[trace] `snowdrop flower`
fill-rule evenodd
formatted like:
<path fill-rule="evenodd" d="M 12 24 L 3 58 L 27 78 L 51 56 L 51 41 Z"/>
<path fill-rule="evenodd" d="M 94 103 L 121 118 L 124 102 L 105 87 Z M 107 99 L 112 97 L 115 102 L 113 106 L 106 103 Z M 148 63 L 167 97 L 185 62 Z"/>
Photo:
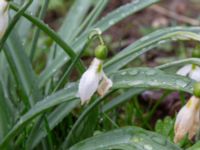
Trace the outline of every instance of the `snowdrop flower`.
<path fill-rule="evenodd" d="M 188 64 L 190 65 L 187 65 L 179 69 L 177 72 L 178 75 L 187 76 L 188 76 L 192 79 L 196 81 L 200 82 L 200 67 L 197 66 L 193 64 Z"/>
<path fill-rule="evenodd" d="M 5 0 L 0 0 L 0 40 L 2 38 L 7 28 L 8 24 L 8 2 Z"/>
<path fill-rule="evenodd" d="M 79 84 L 77 96 L 80 97 L 81 101 L 81 104 L 88 103 L 92 96 L 97 90 L 98 88 L 98 91 L 102 97 L 107 91 L 108 91 L 111 86 L 112 88 L 112 81 L 106 77 L 106 76 L 103 71 L 102 66 L 102 60 L 98 59 L 99 58 L 94 58 L 94 59 L 89 67 L 86 71 L 82 76 Z M 101 84 L 100 82 L 101 80 L 102 80 Z M 98 84 L 100 83 L 100 85 Z"/>
<path fill-rule="evenodd" d="M 192 139 L 198 130 L 199 129 L 200 121 L 200 98 L 196 97 L 197 96 L 192 96 L 185 106 L 180 110 L 177 116 L 175 123 L 175 128 L 174 126 L 175 132 L 174 142 L 177 143 L 182 139 L 183 139 L 186 134 L 188 134 L 190 140 L 191 139 Z"/>

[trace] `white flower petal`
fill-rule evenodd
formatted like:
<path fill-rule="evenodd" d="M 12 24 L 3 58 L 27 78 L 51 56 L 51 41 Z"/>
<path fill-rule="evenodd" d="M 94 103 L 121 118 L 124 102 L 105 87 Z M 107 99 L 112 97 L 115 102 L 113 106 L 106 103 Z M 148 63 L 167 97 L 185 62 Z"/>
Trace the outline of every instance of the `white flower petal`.
<path fill-rule="evenodd" d="M 103 73 L 103 79 L 100 84 L 98 88 L 98 92 L 100 96 L 104 96 L 112 86 L 113 84 L 112 80 L 110 79 Z"/>
<path fill-rule="evenodd" d="M 176 143 L 180 141 L 188 132 L 189 135 L 190 140 L 196 133 L 199 128 L 200 118 L 199 119 L 200 105 L 200 101 L 198 97 L 192 96 L 188 102 L 179 112 L 176 119 L 175 126 L 175 133 L 174 142 Z"/>
<path fill-rule="evenodd" d="M 192 65 L 190 64 L 188 65 L 187 65 L 179 69 L 176 73 L 176 74 L 184 76 L 187 76 L 192 69 Z"/>
<path fill-rule="evenodd" d="M 100 79 L 101 81 L 102 75 L 102 70 L 99 70 L 99 65 L 102 65 L 101 61 L 97 59 L 94 59 L 88 70 L 83 74 L 80 80 L 78 92 L 77 96 L 78 94 L 79 98 L 80 96 L 81 102 L 83 105 L 84 103 L 89 102 L 90 99 L 97 89 L 98 87 Z"/>
<path fill-rule="evenodd" d="M 199 128 L 200 122 L 200 112 L 198 112 L 200 111 L 196 112 L 193 124 L 192 128 L 189 130 L 189 139 L 192 139 L 195 135 Z"/>
<path fill-rule="evenodd" d="M 9 17 L 8 16 L 8 11 L 7 9 L 8 5 L 8 1 L 7 3 L 5 0 L 0 0 L 0 40 L 2 38 L 6 30 L 8 25 L 8 21 Z"/>
<path fill-rule="evenodd" d="M 194 80 L 200 82 L 200 67 L 197 67 L 196 65 L 195 69 L 190 72 L 189 77 Z"/>

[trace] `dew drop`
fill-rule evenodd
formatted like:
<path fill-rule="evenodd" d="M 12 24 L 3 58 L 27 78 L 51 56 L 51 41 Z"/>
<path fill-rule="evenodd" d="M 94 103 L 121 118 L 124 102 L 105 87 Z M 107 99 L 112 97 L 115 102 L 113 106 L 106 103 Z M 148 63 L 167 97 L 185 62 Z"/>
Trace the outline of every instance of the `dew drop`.
<path fill-rule="evenodd" d="M 149 70 L 147 73 L 146 71 L 146 75 L 155 75 L 156 74 L 155 70 L 151 69 L 153 70 Z"/>
<path fill-rule="evenodd" d="M 142 41 L 148 40 L 149 38 L 149 36 L 146 36 L 142 38 Z"/>
<path fill-rule="evenodd" d="M 66 58 L 65 56 L 64 61 L 67 61 L 67 57 Z"/>
<path fill-rule="evenodd" d="M 149 85 L 154 86 L 158 85 L 158 81 L 157 80 L 153 80 L 149 82 Z"/>
<path fill-rule="evenodd" d="M 148 145 L 144 145 L 144 149 L 147 150 L 153 150 L 152 146 Z"/>
<path fill-rule="evenodd" d="M 55 70 L 54 68 L 52 72 L 56 72 L 56 68 Z"/>
<path fill-rule="evenodd" d="M 183 87 L 184 87 L 188 84 L 187 83 L 181 80 L 176 80 L 176 85 Z"/>
<path fill-rule="evenodd" d="M 126 17 L 126 15 L 127 14 L 123 13 L 121 15 L 122 18 Z"/>
<path fill-rule="evenodd" d="M 162 40 L 158 42 L 158 44 L 162 44 L 166 42 L 165 40 Z"/>
<path fill-rule="evenodd" d="M 138 70 L 132 70 L 128 73 L 131 75 L 135 75 L 138 74 Z"/>
<path fill-rule="evenodd" d="M 136 137 L 134 137 L 133 139 L 132 137 L 132 142 L 138 143 L 139 141 L 140 143 L 140 139 Z"/>
<path fill-rule="evenodd" d="M 137 85 L 143 84 L 143 81 L 139 80 L 136 81 L 128 83 L 128 85 L 132 86 Z"/>
<path fill-rule="evenodd" d="M 122 75 L 126 75 L 128 73 L 126 72 L 125 71 L 120 74 Z"/>
<path fill-rule="evenodd" d="M 113 19 L 112 21 L 111 19 L 109 22 L 109 25 L 113 25 L 114 23 Z"/>

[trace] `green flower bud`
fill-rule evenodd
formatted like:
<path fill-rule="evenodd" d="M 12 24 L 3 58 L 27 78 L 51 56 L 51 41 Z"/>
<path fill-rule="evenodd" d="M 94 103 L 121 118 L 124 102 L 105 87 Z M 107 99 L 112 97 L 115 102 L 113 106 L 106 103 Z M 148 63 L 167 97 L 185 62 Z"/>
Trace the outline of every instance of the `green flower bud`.
<path fill-rule="evenodd" d="M 200 82 L 198 82 L 194 84 L 193 87 L 194 91 L 193 89 L 193 93 L 195 96 L 200 98 Z"/>
<path fill-rule="evenodd" d="M 101 60 L 106 59 L 108 52 L 108 50 L 106 46 L 104 45 L 100 45 L 96 47 L 98 48 L 95 49 L 95 57 L 99 59 L 103 59 Z"/>

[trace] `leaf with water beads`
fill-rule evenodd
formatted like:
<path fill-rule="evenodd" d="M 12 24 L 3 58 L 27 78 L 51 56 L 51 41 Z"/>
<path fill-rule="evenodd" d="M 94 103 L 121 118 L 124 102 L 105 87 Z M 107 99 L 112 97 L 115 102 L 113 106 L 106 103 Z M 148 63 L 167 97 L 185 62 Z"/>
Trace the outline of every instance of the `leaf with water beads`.
<path fill-rule="evenodd" d="M 134 127 L 125 127 L 116 130 L 110 131 L 106 133 L 102 133 L 92 137 L 80 142 L 81 143 L 76 144 L 69 149 L 72 150 L 93 150 L 112 149 L 131 150 L 135 149 L 146 150 L 179 150 L 181 149 L 169 141 L 164 137 L 158 134 L 151 132 L 145 130 L 140 128 Z M 113 138 L 112 139 L 112 140 L 109 139 Z"/>
<path fill-rule="evenodd" d="M 138 87 L 153 89 L 151 88 L 178 90 L 186 91 L 187 92 L 192 93 L 192 87 L 193 81 L 185 77 L 184 77 L 177 75 L 172 74 L 168 74 L 158 69 L 150 68 L 129 68 L 131 69 L 127 69 L 116 72 L 111 74 L 111 77 L 114 84 L 113 87 L 114 89 L 123 88 Z"/>

